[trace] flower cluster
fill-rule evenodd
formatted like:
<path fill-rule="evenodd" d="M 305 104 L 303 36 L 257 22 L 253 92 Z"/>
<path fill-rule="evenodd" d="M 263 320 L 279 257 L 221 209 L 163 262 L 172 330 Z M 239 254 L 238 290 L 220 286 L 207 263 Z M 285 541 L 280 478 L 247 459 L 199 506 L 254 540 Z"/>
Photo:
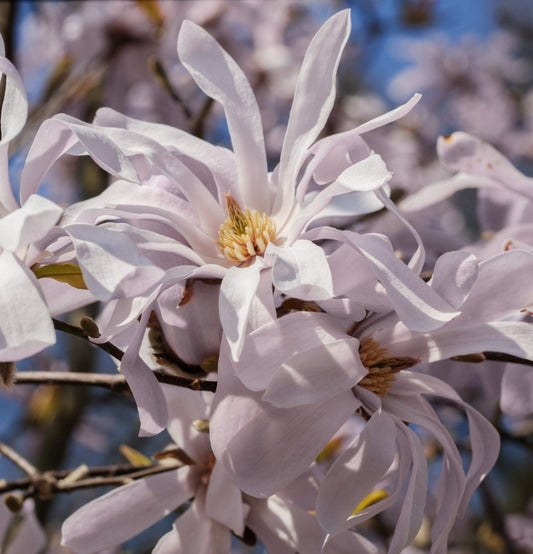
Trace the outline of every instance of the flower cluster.
<path fill-rule="evenodd" d="M 27 99 L 18 72 L 2 54 L 0 68 L 7 78 L 1 115 L 0 252 L 0 352 L 4 385 L 17 380 L 14 364 L 55 343 L 55 316 L 99 301 L 99 316 L 82 324 L 84 337 L 121 358 L 118 367 L 137 406 L 141 436 L 152 436 L 166 430 L 173 444 L 156 455 L 156 470 L 134 473 L 116 488 L 80 507 L 62 525 L 62 543 L 76 553 L 100 552 L 119 545 L 174 511 L 176 520 L 152 550 L 157 553 L 230 553 L 234 536 L 248 544 L 258 538 L 270 553 L 401 553 L 425 530 L 430 553 L 445 554 L 455 521 L 464 516 L 474 493 L 497 461 L 501 435 L 482 413 L 461 397 L 461 385 L 435 368 L 464 363 L 474 378 L 482 378 L 483 363 L 473 369 L 471 360 L 500 360 L 497 402 L 505 413 L 519 416 L 533 411 L 531 396 L 533 339 L 530 316 L 533 305 L 533 242 L 531 181 L 495 149 L 474 136 L 460 132 L 438 139 L 439 161 L 455 175 L 426 186 L 396 204 L 391 198 L 391 170 L 365 139 L 374 129 L 391 128 L 421 101 L 418 93 L 401 106 L 342 132 L 323 134 L 335 102 L 337 70 L 350 33 L 350 13 L 346 9 L 329 18 L 310 41 L 299 72 L 278 163 L 273 167 L 268 157 L 260 109 L 247 77 L 227 51 L 205 29 L 186 19 L 179 30 L 176 55 L 199 88 L 223 109 L 233 148 L 220 147 L 177 127 L 139 120 L 104 106 L 90 123 L 66 114 L 53 115 L 40 126 L 29 149 L 19 182 L 20 202 L 14 198 L 8 175 L 7 146 L 26 121 Z M 426 212 L 464 188 L 480 188 L 479 223 L 491 235 L 482 242 L 426 254 L 425 237 L 415 227 L 416 214 Z M 67 156 L 90 157 L 111 180 L 99 195 L 61 207 L 37 193 L 53 167 Z M 412 248 L 408 254 L 395 250 L 395 236 L 379 231 L 381 217 L 393 218 Z M 466 439 L 459 442 L 444 406 L 461 415 Z M 59 491 L 88 476 L 82 471 L 55 481 L 49 488 Z M 34 478 L 31 485 L 44 497 L 44 481 Z M 380 537 L 375 521 L 390 529 Z"/>

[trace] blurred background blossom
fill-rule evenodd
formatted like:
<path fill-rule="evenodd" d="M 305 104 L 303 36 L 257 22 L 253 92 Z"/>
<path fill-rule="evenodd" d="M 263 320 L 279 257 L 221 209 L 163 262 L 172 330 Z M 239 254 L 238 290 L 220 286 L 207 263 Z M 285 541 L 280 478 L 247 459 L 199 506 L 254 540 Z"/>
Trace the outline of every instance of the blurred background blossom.
<path fill-rule="evenodd" d="M 463 130 L 491 143 L 530 177 L 533 173 L 533 3 L 529 0 L 300 0 L 199 0 L 13 1 L 0 4 L 0 29 L 5 40 L 7 55 L 19 69 L 29 93 L 31 112 L 27 128 L 13 143 L 11 170 L 15 184 L 26 152 L 41 122 L 60 111 L 91 122 L 97 107 L 108 106 L 134 118 L 176 126 L 217 144 L 229 145 L 223 113 L 199 90 L 179 62 L 175 49 L 180 24 L 187 18 L 206 28 L 235 59 L 252 83 L 262 114 L 268 156 L 272 166 L 279 157 L 295 81 L 306 46 L 322 22 L 341 8 L 352 8 L 353 31 L 341 62 L 336 104 L 326 128 L 327 135 L 347 130 L 401 103 L 418 91 L 424 98 L 406 118 L 365 135 L 370 146 L 382 155 L 394 175 L 390 183 L 392 198 L 397 201 L 431 183 L 451 175 L 436 157 L 437 136 Z M 42 470 L 125 462 L 123 444 L 148 456 L 164 448 L 170 437 L 137 438 L 137 412 L 130 398 L 105 391 L 63 387 L 43 386 L 2 391 L 0 403 L 0 441 L 10 444 Z M 436 364 L 432 371 L 448 382 L 497 426 L 504 441 L 496 469 L 474 498 L 468 518 L 458 523 L 451 536 L 449 553 L 511 553 L 503 527 L 525 552 L 531 551 L 531 513 L 533 442 L 533 413 L 515 413 L 500 402 L 502 373 L 500 362 L 485 362 L 484 372 L 475 371 L 471 363 L 452 361 Z M 441 253 L 482 240 L 480 225 L 474 216 L 476 192 L 464 191 L 428 210 L 406 216 L 423 238 L 430 265 Z M 107 186 L 107 177 L 87 158 L 63 157 L 51 170 L 41 191 L 59 203 L 67 204 L 97 194 Z M 112 372 L 114 365 L 80 341 L 62 338 L 56 346 L 21 364 L 19 368 Z M 58 546 L 60 523 L 80 505 L 104 491 L 100 489 L 55 496 L 51 501 L 36 501 L 35 512 L 50 540 L 45 552 L 66 552 Z M 389 212 L 349 220 L 336 216 L 344 228 L 388 234 L 400 256 L 409 257 L 417 246 L 401 222 Z M 171 516 L 124 545 L 120 552 L 147 553 L 175 519 Z M 465 419 L 448 406 L 442 406 L 442 416 L 465 453 Z M 436 445 L 426 436 L 427 451 L 436 476 L 441 458 Z M 409 553 L 427 553 L 428 540 L 423 527 Z M 14 479 L 22 475 L 1 457 L 0 479 Z M 82 315 L 96 315 L 98 307 L 71 316 L 76 324 Z M 253 552 L 252 548 L 235 542 L 235 552 Z M 382 532 L 389 524 L 385 518 L 379 525 Z M 2 540 L 16 541 L 16 533 Z"/>

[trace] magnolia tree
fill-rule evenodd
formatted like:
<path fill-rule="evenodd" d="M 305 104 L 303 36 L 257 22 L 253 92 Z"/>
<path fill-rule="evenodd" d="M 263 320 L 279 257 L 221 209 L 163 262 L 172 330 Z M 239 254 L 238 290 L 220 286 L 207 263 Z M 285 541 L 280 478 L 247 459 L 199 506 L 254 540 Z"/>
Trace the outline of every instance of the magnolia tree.
<path fill-rule="evenodd" d="M 25 475 L 1 481 L 0 533 L 6 553 L 46 550 L 47 539 L 33 508 L 66 492 L 93 489 L 102 494 L 82 498 L 61 526 L 62 551 L 81 553 L 116 551 L 126 541 L 166 517 L 153 553 L 231 553 L 261 545 L 269 553 L 377 553 L 516 552 L 533 547 L 529 512 L 507 515 L 484 480 L 498 460 L 501 437 L 528 444 L 528 436 L 502 423 L 504 417 L 523 424 L 533 411 L 533 334 L 531 324 L 533 301 L 533 182 L 495 148 L 462 131 L 438 139 L 439 179 L 406 189 L 400 202 L 394 200 L 394 176 L 384 156 L 394 142 L 383 140 L 424 103 L 419 96 L 339 132 L 326 127 L 336 100 L 337 71 L 350 33 L 350 11 L 344 10 L 330 16 L 309 40 L 297 75 L 290 109 L 278 147 L 267 148 L 261 113 L 262 87 L 258 100 L 244 70 L 207 30 L 187 19 L 179 25 L 176 59 L 207 98 L 222 109 L 231 141 L 230 149 L 205 140 L 194 116 L 179 127 L 138 119 L 105 106 L 89 122 L 63 113 L 47 118 L 36 131 L 15 188 L 10 185 L 7 148 L 25 126 L 29 104 L 19 73 L 3 54 L 0 59 L 5 85 L 1 115 L 0 252 L 0 375 L 14 396 L 24 385 L 50 383 L 57 386 L 100 387 L 129 395 L 136 408 L 139 436 L 164 436 L 168 446 L 143 454 L 135 448 L 122 448 L 128 464 L 43 468 L 3 441 L 0 452 Z M 23 361 L 55 344 L 57 330 L 85 340 L 116 361 L 116 373 L 23 370 Z M 62 207 L 39 193 L 68 159 L 90 160 L 110 183 L 100 194 Z M 484 238 L 454 246 L 443 226 L 431 235 L 429 221 L 460 213 L 450 199 L 458 190 L 480 189 L 478 211 Z M 98 315 L 67 320 L 67 315 L 98 303 Z M 383 153 L 368 144 L 382 141 Z"/>

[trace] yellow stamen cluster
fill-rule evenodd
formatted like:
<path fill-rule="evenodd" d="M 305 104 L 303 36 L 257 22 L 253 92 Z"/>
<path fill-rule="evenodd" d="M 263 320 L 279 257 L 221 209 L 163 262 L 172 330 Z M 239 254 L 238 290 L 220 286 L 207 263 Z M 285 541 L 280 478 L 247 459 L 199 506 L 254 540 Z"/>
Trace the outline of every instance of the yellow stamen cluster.
<path fill-rule="evenodd" d="M 228 217 L 219 229 L 217 243 L 225 257 L 231 261 L 237 263 L 244 262 L 257 255 L 263 254 L 269 242 L 273 241 L 276 235 L 276 225 L 265 213 L 261 214 L 254 210 L 242 210 L 238 203 L 228 194 L 226 198 L 226 205 Z"/>
<path fill-rule="evenodd" d="M 359 352 L 360 359 L 369 372 L 369 373 L 357 384 L 382 397 L 387 394 L 395 379 L 396 373 L 403 369 L 406 369 L 417 364 L 419 360 L 415 358 L 407 357 L 387 357 L 387 349 L 380 346 L 378 342 L 371 338 L 367 337 L 361 341 Z"/>

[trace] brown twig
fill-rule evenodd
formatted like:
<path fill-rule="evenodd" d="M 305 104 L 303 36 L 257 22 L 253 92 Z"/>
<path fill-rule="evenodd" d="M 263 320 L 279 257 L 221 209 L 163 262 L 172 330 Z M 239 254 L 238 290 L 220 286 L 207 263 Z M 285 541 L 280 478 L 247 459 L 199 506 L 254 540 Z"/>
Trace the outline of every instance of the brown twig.
<path fill-rule="evenodd" d="M 474 363 L 480 363 L 484 361 L 497 361 L 515 363 L 525 365 L 533 366 L 533 360 L 528 359 L 501 352 L 485 351 L 486 352 L 475 353 L 464 355 L 453 356 L 450 360 Z"/>
<path fill-rule="evenodd" d="M 14 377 L 14 384 L 20 385 L 27 384 L 41 385 L 45 384 L 64 385 L 81 385 L 102 387 L 117 392 L 129 392 L 130 390 L 124 375 L 116 375 L 92 373 L 72 372 L 32 371 L 22 371 L 16 373 Z M 153 373 L 159 382 L 200 391 L 215 392 L 217 384 L 215 381 L 207 381 L 199 379 L 192 379 L 169 374 L 156 369 Z"/>
<path fill-rule="evenodd" d="M 93 345 L 103 350 L 120 361 L 124 357 L 124 352 L 110 342 L 100 343 L 96 343 L 90 340 L 90 338 L 84 330 L 80 327 L 52 318 L 55 329 L 81 338 L 88 341 Z"/>
<path fill-rule="evenodd" d="M 29 476 L 33 476 L 38 474 L 38 470 L 31 463 L 10 447 L 5 444 L 0 442 L 0 453 L 9 459 Z"/>
<path fill-rule="evenodd" d="M 0 481 L 0 494 L 17 490 L 24 492 L 24 497 L 35 496 L 49 496 L 55 493 L 62 493 L 89 488 L 114 485 L 123 485 L 129 482 L 161 473 L 174 470 L 184 466 L 183 462 L 177 461 L 174 463 L 154 464 L 150 466 L 140 468 L 136 466 L 123 464 L 88 468 L 81 474 L 82 478 L 70 480 L 67 477 L 78 470 L 57 470 L 47 471 L 42 473 L 38 472 L 28 477 L 9 481 Z"/>

